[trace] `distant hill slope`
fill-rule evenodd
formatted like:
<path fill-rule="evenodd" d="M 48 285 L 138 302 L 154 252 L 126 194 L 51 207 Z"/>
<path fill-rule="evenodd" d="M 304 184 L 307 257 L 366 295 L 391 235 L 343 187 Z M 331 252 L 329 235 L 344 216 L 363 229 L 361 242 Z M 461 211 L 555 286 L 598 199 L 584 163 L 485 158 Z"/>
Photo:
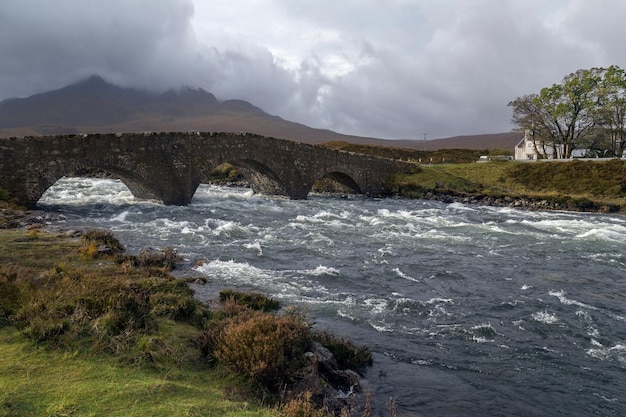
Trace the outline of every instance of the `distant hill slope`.
<path fill-rule="evenodd" d="M 315 144 L 333 141 L 340 141 L 427 150 L 456 148 L 475 149 L 512 148 L 519 140 L 519 135 L 507 133 L 493 135 L 465 136 L 425 141 L 421 140 L 388 140 L 340 134 L 331 130 L 317 129 L 270 115 L 259 108 L 243 100 L 218 101 L 214 95 L 202 89 L 188 88 L 156 94 L 130 88 L 123 88 L 109 83 L 100 77 L 95 76 L 60 89 L 31 96 L 27 98 L 10 99 L 0 102 L 0 137 L 63 134 L 156 131 L 205 131 L 250 132 L 268 136 Z"/>
<path fill-rule="evenodd" d="M 473 149 L 477 150 L 488 149 L 503 149 L 513 151 L 514 147 L 519 143 L 524 134 L 513 132 L 507 132 L 505 133 L 458 136 L 447 138 L 437 139 L 425 141 L 416 141 L 417 145 L 413 148 L 421 150 L 459 149 Z"/>

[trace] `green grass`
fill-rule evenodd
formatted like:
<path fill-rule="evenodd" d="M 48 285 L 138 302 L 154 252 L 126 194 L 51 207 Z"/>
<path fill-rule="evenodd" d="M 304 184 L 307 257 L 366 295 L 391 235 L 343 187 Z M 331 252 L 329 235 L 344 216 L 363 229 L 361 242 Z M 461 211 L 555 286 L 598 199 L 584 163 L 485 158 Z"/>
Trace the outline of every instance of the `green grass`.
<path fill-rule="evenodd" d="M 590 198 L 623 199 L 626 194 L 626 166 L 624 162 L 617 159 L 607 161 L 598 162 L 590 161 L 576 161 L 564 163 L 516 164 L 512 166 L 508 173 L 509 177 L 519 184 L 536 191 L 555 192 L 572 195 L 586 196 Z"/>
<path fill-rule="evenodd" d="M 441 163 L 467 163 L 476 161 L 482 155 L 491 153 L 486 150 L 448 149 L 443 149 L 435 151 L 422 151 L 413 149 L 372 145 L 357 144 L 339 141 L 323 143 L 322 146 L 332 149 L 364 154 L 388 158 L 414 161 L 416 162 L 440 164 Z"/>
<path fill-rule="evenodd" d="M 462 179 L 474 185 L 476 189 L 491 191 L 500 191 L 510 189 L 511 185 L 507 179 L 507 173 L 511 163 L 494 162 L 488 163 L 454 164 L 435 166 L 437 167 L 424 167 L 425 170 L 432 170 L 440 172 L 440 174 L 446 174 L 458 179 Z"/>
<path fill-rule="evenodd" d="M 224 373 L 221 367 L 208 367 L 194 341 L 200 336 L 203 313 L 196 304 L 186 284 L 168 276 L 163 268 L 136 268 L 123 257 L 101 256 L 88 251 L 92 242 L 42 232 L 13 229 L 0 231 L 0 417 L 23 416 L 265 416 L 279 415 L 276 410 L 261 406 L 255 398 L 251 385 L 232 373 Z"/>
<path fill-rule="evenodd" d="M 505 151 L 495 151 L 491 152 L 459 149 L 445 149 L 427 152 L 401 148 L 354 144 L 343 142 L 330 142 L 322 145 L 329 148 L 404 160 L 421 161 L 420 170 L 410 175 L 397 175 L 388 182 L 388 193 L 410 198 L 420 198 L 430 193 L 463 195 L 470 196 L 517 197 L 533 199 L 545 199 L 561 202 L 568 202 L 567 206 L 573 209 L 579 209 L 585 206 L 600 209 L 611 207 L 610 212 L 616 207 L 622 212 L 626 212 L 626 163 L 617 159 L 606 161 L 536 162 L 531 163 L 505 162 L 474 163 L 481 154 L 511 154 Z"/>
<path fill-rule="evenodd" d="M 423 165 L 419 173 L 397 177 L 391 187 L 395 187 L 399 194 L 406 197 L 418 197 L 430 191 L 467 195 L 486 195 L 519 197 L 541 199 L 590 201 L 601 205 L 605 204 L 619 206 L 621 212 L 626 211 L 626 163 L 616 159 L 609 161 L 541 162 L 537 163 L 503 162 L 457 164 Z"/>
<path fill-rule="evenodd" d="M 390 184 L 390 191 L 394 194 L 409 198 L 420 198 L 427 192 L 440 189 L 451 190 L 458 193 L 466 193 L 470 194 L 479 191 L 480 187 L 479 185 L 462 177 L 453 175 L 441 169 L 433 167 L 421 167 L 419 171 L 413 174 L 404 174 L 395 176 Z"/>
<path fill-rule="evenodd" d="M 137 257 L 123 253 L 123 246 L 107 231 L 88 231 L 79 239 L 36 231 L 0 230 L 0 416 L 263 416 L 308 417 L 324 413 L 302 414 L 295 409 L 307 405 L 298 400 L 304 392 L 300 382 L 309 363 L 306 354 L 313 346 L 314 335 L 305 315 L 297 309 L 269 312 L 278 308 L 278 303 L 260 294 L 249 294 L 226 290 L 221 292 L 222 304 L 204 304 L 196 300 L 186 282 L 169 275 L 178 257 L 172 249 Z M 350 364 L 359 369 L 371 364 L 371 351 L 327 334 L 324 340 L 330 350 L 348 358 Z M 294 415 L 281 409 L 283 398 L 288 400 Z M 320 395 L 314 407 L 322 407 Z"/>
<path fill-rule="evenodd" d="M 226 393 L 242 390 L 242 383 L 215 370 L 188 370 L 174 368 L 160 371 L 123 366 L 114 358 L 107 356 L 87 356 L 76 353 L 35 347 L 13 327 L 0 327 L 0 417 L 55 416 L 118 416 L 123 417 L 156 416 L 268 416 L 277 415 L 270 410 L 246 401 L 228 398 Z"/>

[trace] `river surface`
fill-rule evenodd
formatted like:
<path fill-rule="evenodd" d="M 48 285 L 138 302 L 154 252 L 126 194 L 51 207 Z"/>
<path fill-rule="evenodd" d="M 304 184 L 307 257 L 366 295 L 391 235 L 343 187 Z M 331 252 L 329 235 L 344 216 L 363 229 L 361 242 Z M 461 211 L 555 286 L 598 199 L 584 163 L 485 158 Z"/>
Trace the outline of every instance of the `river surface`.
<path fill-rule="evenodd" d="M 263 292 L 287 305 L 304 305 L 317 326 L 372 347 L 375 363 L 365 375 L 364 385 L 373 392 L 379 415 L 387 415 L 385 401 L 393 396 L 401 416 L 626 416 L 626 217 L 562 212 L 534 212 L 417 200 L 311 197 L 303 202 L 253 195 L 250 190 L 201 186 L 189 207 L 172 207 L 149 202 L 136 202 L 121 181 L 77 178 L 61 180 L 43 196 L 40 207 L 63 214 L 62 228 L 104 228 L 112 230 L 132 253 L 147 247 L 173 247 L 188 260 L 207 260 L 194 271 L 225 287 Z M 210 286 L 193 286 L 199 298 L 213 297 Z"/>

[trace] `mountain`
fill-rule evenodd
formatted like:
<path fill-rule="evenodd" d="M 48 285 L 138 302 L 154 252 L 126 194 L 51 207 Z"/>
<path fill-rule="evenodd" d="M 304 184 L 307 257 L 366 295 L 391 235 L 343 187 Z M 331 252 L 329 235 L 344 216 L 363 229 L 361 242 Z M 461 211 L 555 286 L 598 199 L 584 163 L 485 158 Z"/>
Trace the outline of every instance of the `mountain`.
<path fill-rule="evenodd" d="M 429 150 L 448 148 L 487 149 L 500 148 L 511 149 L 519 140 L 519 135 L 511 133 L 492 135 L 468 136 L 425 141 L 421 140 L 388 140 L 340 134 L 331 130 L 317 129 L 270 115 L 248 102 L 241 100 L 218 101 L 214 95 L 202 89 L 183 88 L 159 94 L 113 85 L 97 75 L 60 89 L 22 98 L 8 99 L 0 102 L 0 137 L 63 134 L 157 131 L 207 131 L 252 132 L 262 135 L 315 144 L 332 141 L 338 141 Z"/>

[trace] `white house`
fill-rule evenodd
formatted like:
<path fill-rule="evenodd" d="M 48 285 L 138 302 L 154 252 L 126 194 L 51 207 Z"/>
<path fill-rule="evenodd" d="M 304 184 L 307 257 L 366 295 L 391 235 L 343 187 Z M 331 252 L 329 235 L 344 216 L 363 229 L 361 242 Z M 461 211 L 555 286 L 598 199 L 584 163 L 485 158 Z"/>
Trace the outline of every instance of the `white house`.
<path fill-rule="evenodd" d="M 553 159 L 555 149 L 553 143 L 534 140 L 531 132 L 527 129 L 523 138 L 516 146 L 514 152 L 514 156 L 515 160 L 524 160 Z M 563 159 L 564 157 L 563 144 L 556 144 L 556 151 L 557 159 Z M 583 149 L 572 151 L 572 157 L 583 157 L 587 150 Z"/>

